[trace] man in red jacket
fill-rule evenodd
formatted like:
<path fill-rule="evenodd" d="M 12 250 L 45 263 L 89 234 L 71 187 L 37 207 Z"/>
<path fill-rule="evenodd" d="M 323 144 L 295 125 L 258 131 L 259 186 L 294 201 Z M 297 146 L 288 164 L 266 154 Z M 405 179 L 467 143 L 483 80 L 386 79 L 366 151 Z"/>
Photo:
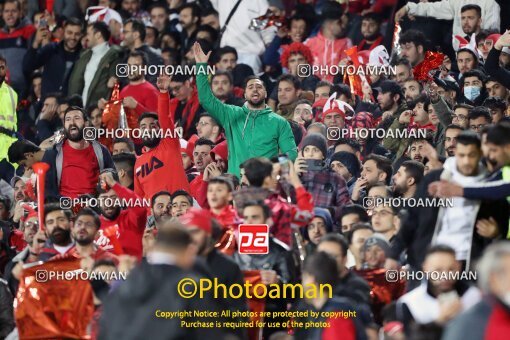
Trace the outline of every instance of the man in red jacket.
<path fill-rule="evenodd" d="M 140 116 L 139 123 L 140 128 L 143 132 L 142 142 L 144 146 L 144 153 L 136 160 L 135 167 L 134 187 L 136 194 L 141 197 L 150 198 L 156 193 L 162 190 L 173 192 L 180 189 L 185 190 L 189 192 L 189 186 L 183 165 L 181 156 L 179 136 L 174 126 L 173 120 L 168 116 L 169 108 L 169 100 L 167 91 L 171 79 L 167 76 L 162 76 L 158 78 L 158 88 L 161 90 L 158 98 L 158 114 L 148 112 L 144 113 Z M 155 134 L 159 132 L 165 138 L 160 138 Z"/>
<path fill-rule="evenodd" d="M 169 89 L 174 97 L 175 98 L 170 99 L 168 113 L 173 121 L 184 130 L 184 137 L 187 141 L 192 135 L 197 133 L 196 126 L 199 120 L 200 114 L 203 110 L 199 103 L 197 90 L 189 76 L 176 74 L 172 77 L 169 85 Z"/>
<path fill-rule="evenodd" d="M 96 244 L 106 250 L 114 250 L 114 241 L 110 240 L 105 234 L 105 229 L 109 227 L 117 228 L 116 236 L 122 248 L 123 253 L 141 258 L 142 256 L 142 238 L 146 223 L 147 215 L 147 208 L 143 203 L 144 201 L 132 191 L 120 185 L 114 177 L 112 172 L 105 172 L 100 175 L 100 184 L 98 189 L 99 195 L 99 202 L 101 206 L 101 226 L 96 240 Z M 120 204 L 127 205 L 127 209 L 122 209 Z M 106 191 L 103 185 L 107 186 Z"/>

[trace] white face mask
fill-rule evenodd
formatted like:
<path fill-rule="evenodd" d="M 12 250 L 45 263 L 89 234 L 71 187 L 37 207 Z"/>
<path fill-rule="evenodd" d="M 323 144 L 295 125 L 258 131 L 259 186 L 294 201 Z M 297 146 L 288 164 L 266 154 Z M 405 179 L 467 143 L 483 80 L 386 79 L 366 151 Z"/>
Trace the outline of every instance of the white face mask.
<path fill-rule="evenodd" d="M 473 101 L 478 97 L 479 97 L 481 92 L 481 88 L 480 87 L 472 86 L 467 86 L 465 87 L 464 88 L 464 95 L 468 100 Z"/>

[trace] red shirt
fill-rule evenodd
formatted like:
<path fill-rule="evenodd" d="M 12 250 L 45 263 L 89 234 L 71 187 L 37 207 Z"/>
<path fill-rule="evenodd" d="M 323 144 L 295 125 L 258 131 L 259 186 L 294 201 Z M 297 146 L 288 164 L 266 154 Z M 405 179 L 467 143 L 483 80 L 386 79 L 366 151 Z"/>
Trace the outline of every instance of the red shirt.
<path fill-rule="evenodd" d="M 168 114 L 169 106 L 169 98 L 167 93 L 161 93 L 158 100 L 158 117 L 160 126 L 162 130 L 172 129 L 173 133 L 166 138 L 161 139 L 159 145 L 154 148 L 147 151 L 137 158 L 135 165 L 134 187 L 136 194 L 143 198 L 151 198 L 156 193 L 163 190 L 169 191 L 171 193 L 181 189 L 189 192 L 189 185 L 182 161 L 179 137 L 176 133 L 173 122 Z"/>
<path fill-rule="evenodd" d="M 118 217 L 114 220 L 109 220 L 100 215 L 101 226 L 95 241 L 96 245 L 105 250 L 113 250 L 113 245 L 111 245 L 109 238 L 103 235 L 103 230 L 108 227 L 116 224 L 118 228 L 117 237 L 122 247 L 123 253 L 130 255 L 135 256 L 141 259 L 143 251 L 142 244 L 142 238 L 146 223 L 147 213 L 147 208 L 141 205 L 133 205 L 127 209 L 121 211 Z M 124 199 L 125 201 L 134 200 L 141 203 L 141 199 L 132 191 L 116 183 L 112 188 L 120 199 Z"/>
<path fill-rule="evenodd" d="M 209 207 L 207 200 L 207 194 L 208 182 L 203 181 L 203 174 L 201 174 L 197 176 L 190 182 L 190 194 L 196 199 L 198 204 L 204 209 L 208 209 Z"/>
<path fill-rule="evenodd" d="M 62 173 L 60 183 L 60 191 L 61 195 L 73 198 L 76 198 L 84 194 L 94 194 L 97 186 L 99 175 L 99 165 L 91 143 L 87 148 L 81 150 L 77 150 L 71 147 L 67 139 L 63 144 L 63 158 Z"/>
<path fill-rule="evenodd" d="M 156 112 L 158 103 L 158 90 L 149 82 L 146 81 L 137 85 L 128 85 L 123 88 L 120 92 L 120 98 L 123 99 L 130 96 L 134 98 L 138 103 L 137 107 L 134 109 L 125 109 L 130 111 L 125 113 L 128 114 L 134 112 L 137 119 L 144 112 Z"/>

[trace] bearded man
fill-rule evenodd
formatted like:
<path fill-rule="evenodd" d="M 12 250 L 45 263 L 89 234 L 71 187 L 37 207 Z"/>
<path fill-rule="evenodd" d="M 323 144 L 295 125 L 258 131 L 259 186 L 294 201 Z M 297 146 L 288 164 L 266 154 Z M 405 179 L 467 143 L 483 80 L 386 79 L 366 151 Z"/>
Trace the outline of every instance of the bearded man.
<path fill-rule="evenodd" d="M 96 141 L 88 141 L 84 139 L 84 129 L 87 115 L 83 109 L 75 106 L 68 107 L 64 114 L 64 140 L 46 151 L 43 157 L 42 161 L 50 165 L 50 169 L 46 175 L 46 188 L 45 193 L 46 197 L 65 197 L 76 198 L 82 195 L 89 194 L 94 195 L 100 172 L 107 168 L 115 168 L 114 162 L 108 149 L 103 145 Z"/>

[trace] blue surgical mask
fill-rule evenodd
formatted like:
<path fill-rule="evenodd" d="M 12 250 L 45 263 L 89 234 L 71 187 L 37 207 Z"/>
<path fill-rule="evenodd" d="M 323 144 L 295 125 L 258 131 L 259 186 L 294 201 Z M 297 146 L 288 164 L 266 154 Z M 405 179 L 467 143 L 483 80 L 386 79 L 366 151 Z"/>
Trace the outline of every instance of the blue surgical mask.
<path fill-rule="evenodd" d="M 481 89 L 480 87 L 472 86 L 465 86 L 464 89 L 464 95 L 468 100 L 473 101 L 480 96 Z"/>

